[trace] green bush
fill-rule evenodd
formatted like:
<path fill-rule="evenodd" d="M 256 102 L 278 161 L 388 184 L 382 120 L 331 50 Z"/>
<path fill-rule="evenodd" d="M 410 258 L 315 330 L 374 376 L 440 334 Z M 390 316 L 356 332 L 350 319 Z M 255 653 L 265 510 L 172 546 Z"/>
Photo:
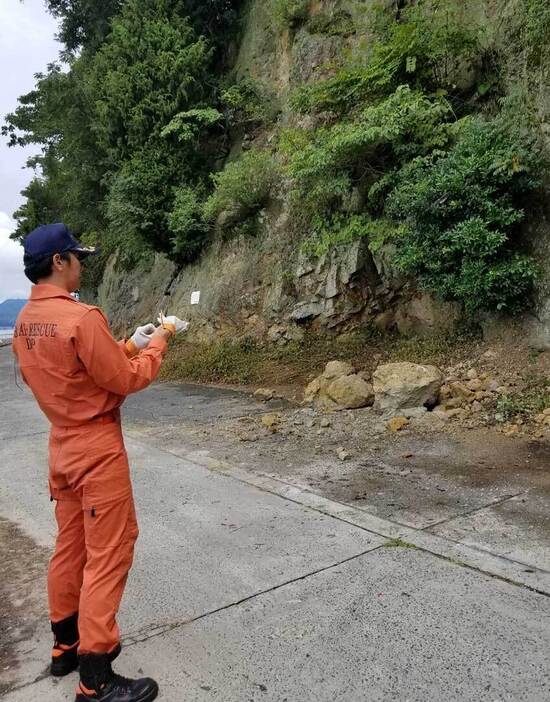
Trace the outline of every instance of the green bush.
<path fill-rule="evenodd" d="M 403 228 L 384 218 L 374 219 L 369 214 L 353 214 L 337 212 L 327 217 L 316 217 L 312 224 L 313 235 L 305 240 L 302 246 L 302 251 L 307 254 L 319 257 L 325 255 L 336 246 L 349 244 L 360 239 L 368 239 L 370 252 L 376 252 L 388 239 L 397 237 Z"/>
<path fill-rule="evenodd" d="M 387 200 L 386 211 L 389 217 L 405 226 L 398 242 L 397 262 L 402 271 L 415 276 L 422 286 L 446 299 L 461 301 L 470 313 L 482 309 L 514 310 L 526 306 L 536 275 L 536 269 L 530 258 L 517 252 L 519 225 L 524 219 L 525 198 L 539 187 L 540 162 L 532 139 L 524 133 L 506 116 L 487 122 L 480 117 L 463 119 L 454 127 L 455 137 L 453 145 L 447 152 L 436 151 L 432 154 L 415 159 L 400 171 L 396 187 Z"/>
<path fill-rule="evenodd" d="M 205 218 L 211 221 L 224 211 L 230 212 L 237 216 L 242 221 L 258 212 L 266 203 L 277 179 L 278 171 L 272 155 L 267 151 L 253 149 L 244 153 L 239 160 L 227 164 L 223 171 L 212 176 L 215 188 L 213 193 L 205 204 Z"/>
<path fill-rule="evenodd" d="M 324 34 L 330 36 L 346 36 L 354 33 L 355 27 L 353 19 L 349 13 L 343 10 L 339 10 L 332 13 L 327 13 L 321 12 L 310 19 L 307 24 L 307 30 L 312 34 Z"/>
<path fill-rule="evenodd" d="M 192 260 L 200 251 L 204 244 L 208 228 L 203 215 L 205 194 L 204 189 L 199 186 L 194 187 L 185 185 L 178 188 L 175 193 L 174 206 L 168 218 L 169 229 L 172 233 L 173 251 L 177 256 L 185 261 Z"/>
<path fill-rule="evenodd" d="M 131 235 L 131 241 L 144 241 L 152 250 L 156 247 L 166 250 L 170 249 L 169 233 L 166 224 L 166 215 L 171 209 L 173 201 L 173 174 L 178 171 L 178 152 L 164 152 L 156 149 L 154 144 L 134 154 L 132 158 L 125 162 L 109 181 L 108 193 L 105 202 L 105 210 L 112 241 L 127 239 Z M 135 254 L 140 255 L 142 251 L 141 243 Z"/>
<path fill-rule="evenodd" d="M 255 123 L 261 124 L 269 118 L 271 109 L 272 100 L 267 94 L 265 87 L 258 82 L 249 77 L 245 77 L 240 80 L 223 91 L 221 95 L 221 101 L 225 109 L 228 122 L 232 125 Z"/>
<path fill-rule="evenodd" d="M 386 170 L 413 157 L 429 153 L 435 148 L 442 148 L 447 140 L 448 126 L 445 120 L 450 117 L 451 111 L 449 104 L 442 98 L 429 98 L 402 85 L 395 93 L 378 105 L 366 108 L 352 119 L 338 122 L 332 126 L 321 128 L 307 135 L 310 140 L 301 144 L 301 148 L 294 150 L 290 147 L 288 171 L 292 180 L 291 195 L 303 218 L 310 220 L 316 216 L 338 208 L 349 193 L 353 184 L 363 180 L 367 186 L 374 184 Z"/>
<path fill-rule="evenodd" d="M 532 414 L 541 413 L 550 406 L 550 395 L 547 390 L 547 381 L 541 378 L 541 386 L 537 388 L 527 388 L 513 394 L 509 394 L 503 395 L 497 400 L 496 407 L 497 412 L 503 415 L 506 420 L 510 420 L 518 417 Z"/>
<path fill-rule="evenodd" d="M 198 141 L 203 131 L 221 122 L 222 116 L 220 112 L 213 108 L 197 108 L 178 113 L 162 130 L 160 136 L 164 138 L 174 136 L 180 144 L 191 144 L 198 145 Z"/>
<path fill-rule="evenodd" d="M 309 5 L 309 0 L 272 0 L 273 4 L 274 17 L 282 28 L 295 28 L 305 21 L 308 17 Z"/>

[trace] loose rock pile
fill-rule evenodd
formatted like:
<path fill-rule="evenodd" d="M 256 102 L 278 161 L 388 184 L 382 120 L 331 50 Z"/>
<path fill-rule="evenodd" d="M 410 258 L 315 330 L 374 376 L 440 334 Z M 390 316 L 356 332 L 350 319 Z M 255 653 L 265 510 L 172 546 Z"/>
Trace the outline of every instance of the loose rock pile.
<path fill-rule="evenodd" d="M 439 405 L 434 409 L 446 413 L 448 417 L 464 418 L 471 414 L 479 413 L 493 406 L 498 397 L 507 393 L 507 387 L 500 384 L 485 373 L 478 373 L 475 369 L 451 369 L 440 390 L 439 397 Z"/>
<path fill-rule="evenodd" d="M 433 417 L 434 421 L 447 422 L 453 418 L 464 419 L 492 411 L 499 396 L 507 393 L 508 389 L 485 373 L 479 373 L 474 369 L 463 365 L 448 369 L 446 375 L 438 367 L 405 362 L 380 365 L 374 372 L 371 380 L 367 374 L 355 371 L 350 363 L 338 361 L 328 363 L 322 375 L 314 379 L 307 387 L 305 393 L 305 403 L 314 405 L 320 409 L 332 411 L 372 407 L 386 418 L 388 429 L 393 432 L 401 431 L 413 421 Z M 550 426 L 550 411 L 537 417 L 537 423 Z"/>

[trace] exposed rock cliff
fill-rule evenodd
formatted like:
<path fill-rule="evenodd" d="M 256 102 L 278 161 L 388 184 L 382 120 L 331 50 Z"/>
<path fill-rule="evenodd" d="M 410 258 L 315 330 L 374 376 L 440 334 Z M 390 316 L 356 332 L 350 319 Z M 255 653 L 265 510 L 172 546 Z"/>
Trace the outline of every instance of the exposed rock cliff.
<path fill-rule="evenodd" d="M 398 328 L 404 334 L 423 334 L 452 325 L 461 315 L 460 305 L 441 302 L 418 290 L 394 270 L 388 245 L 371 251 L 365 239 L 337 246 L 321 256 L 304 253 L 304 232 L 297 231 L 289 217 L 285 185 L 259 214 L 259 229 L 255 237 L 243 235 L 227 240 L 220 229 L 201 259 L 180 269 L 159 253 L 152 263 L 130 272 L 118 270 L 116 256 L 109 261 L 97 296 L 118 331 L 154 317 L 162 307 L 193 321 L 193 335 L 204 340 L 216 335 L 255 336 L 277 342 L 301 337 L 308 328 L 339 333 L 370 323 L 382 329 Z M 295 125 L 305 118 L 294 114 L 288 98 L 297 86 L 330 73 L 330 64 L 346 52 L 358 54 L 369 40 L 370 4 L 357 0 L 314 0 L 308 4 L 308 19 L 283 30 L 274 23 L 271 0 L 250 0 L 233 70 L 237 79 L 249 76 L 264 85 L 279 116 L 277 121 L 251 134 L 235 128 L 230 158 L 250 145 L 251 140 L 266 144 L 275 138 L 280 125 Z M 546 52 L 535 75 L 509 47 L 503 25 L 515 4 L 501 0 L 480 0 L 465 4 L 463 21 L 484 28 L 484 44 L 505 55 L 501 79 L 512 89 L 519 84 L 526 86 L 534 99 L 550 146 L 550 52 Z M 516 325 L 540 347 L 550 346 L 550 229 L 545 213 L 541 211 L 531 226 L 528 243 L 542 266 L 534 312 L 516 319 Z M 510 320 L 480 319 L 488 331 L 508 326 Z M 190 306 L 190 297 L 193 290 L 201 290 L 201 305 Z M 456 79 L 468 83 L 472 78 L 466 71 Z"/>

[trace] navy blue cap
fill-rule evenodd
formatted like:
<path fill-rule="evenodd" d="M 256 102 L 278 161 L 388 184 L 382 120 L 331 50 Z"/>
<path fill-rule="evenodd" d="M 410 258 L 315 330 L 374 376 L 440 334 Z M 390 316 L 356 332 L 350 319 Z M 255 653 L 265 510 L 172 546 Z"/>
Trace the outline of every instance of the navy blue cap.
<path fill-rule="evenodd" d="M 65 224 L 61 223 L 55 223 L 40 226 L 27 235 L 24 241 L 24 251 L 25 263 L 31 263 L 39 261 L 55 254 L 62 253 L 73 252 L 82 255 L 93 255 L 99 253 L 98 249 L 94 247 L 85 247 L 76 239 Z"/>

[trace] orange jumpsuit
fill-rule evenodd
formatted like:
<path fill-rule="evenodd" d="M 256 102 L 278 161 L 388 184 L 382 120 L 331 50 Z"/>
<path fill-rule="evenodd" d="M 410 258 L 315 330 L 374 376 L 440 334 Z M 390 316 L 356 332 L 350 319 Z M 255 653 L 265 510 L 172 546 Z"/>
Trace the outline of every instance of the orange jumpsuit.
<path fill-rule="evenodd" d="M 23 377 L 52 425 L 49 443 L 49 481 L 51 498 L 56 501 L 57 539 L 48 574 L 48 590 L 51 621 L 58 622 L 78 612 L 80 641 L 78 653 L 109 653 L 118 646 L 120 637 L 116 617 L 133 557 L 133 549 L 138 533 L 127 456 L 122 438 L 119 409 L 127 395 L 147 387 L 158 374 L 167 345 L 162 338 L 154 338 L 146 349 L 130 359 L 124 342 L 116 342 L 111 335 L 105 318 L 99 309 L 76 302 L 67 292 L 55 286 L 43 284 L 33 287 L 29 301 L 19 315 L 14 332 L 13 346 Z"/>

